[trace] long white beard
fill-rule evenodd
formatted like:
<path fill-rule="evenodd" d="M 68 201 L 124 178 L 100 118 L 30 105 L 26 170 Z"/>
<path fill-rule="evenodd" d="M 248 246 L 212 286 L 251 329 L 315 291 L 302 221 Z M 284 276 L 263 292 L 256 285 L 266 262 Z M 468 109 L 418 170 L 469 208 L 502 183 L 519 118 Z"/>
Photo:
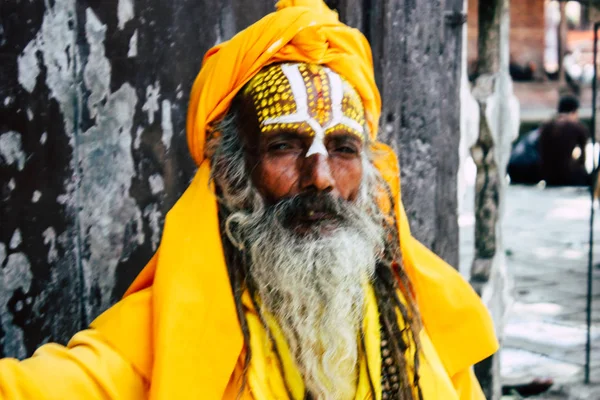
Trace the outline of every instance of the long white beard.
<path fill-rule="evenodd" d="M 358 344 L 363 315 L 364 295 L 364 286 L 373 276 L 379 251 L 382 247 L 383 236 L 381 225 L 360 206 L 351 206 L 354 214 L 338 228 L 326 234 L 312 233 L 300 235 L 281 225 L 277 218 L 263 209 L 254 213 L 236 213 L 231 216 L 238 227 L 238 239 L 244 242 L 250 256 L 249 278 L 253 280 L 264 310 L 275 318 L 286 339 L 308 391 L 317 399 L 333 399 L 338 400 L 353 399 L 356 391 L 357 366 L 359 357 Z"/>

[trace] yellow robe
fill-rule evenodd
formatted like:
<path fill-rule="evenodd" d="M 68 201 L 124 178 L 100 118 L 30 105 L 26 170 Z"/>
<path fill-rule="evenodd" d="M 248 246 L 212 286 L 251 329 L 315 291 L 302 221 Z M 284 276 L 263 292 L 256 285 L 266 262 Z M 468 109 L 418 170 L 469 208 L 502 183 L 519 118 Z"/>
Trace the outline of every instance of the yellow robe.
<path fill-rule="evenodd" d="M 167 216 L 160 248 L 130 288 L 125 298 L 103 314 L 91 324 L 91 329 L 77 334 L 66 348 L 54 344 L 41 347 L 32 358 L 24 361 L 0 360 L 0 399 L 148 399 L 155 400 L 216 399 L 236 399 L 242 367 L 243 342 L 222 250 L 215 195 L 209 181 L 210 167 L 204 156 L 205 131 L 225 112 L 237 91 L 266 64 L 279 61 L 294 61 L 324 64 L 344 77 L 356 88 L 364 103 L 372 139 L 375 140 L 380 110 L 380 97 L 375 85 L 370 48 L 360 32 L 343 25 L 321 0 L 283 0 L 278 4 L 279 10 L 241 32 L 232 39 L 209 50 L 191 94 L 187 130 L 190 150 L 199 167 L 193 182 Z M 422 372 L 425 399 L 481 399 L 481 394 L 470 370 L 472 365 L 494 353 L 498 346 L 490 316 L 478 297 L 458 273 L 413 238 L 401 202 L 398 164 L 392 149 L 375 142 L 376 166 L 388 183 L 393 196 L 404 264 L 411 280 L 423 323 L 423 351 L 428 372 Z"/>
<path fill-rule="evenodd" d="M 41 347 L 32 358 L 21 362 L 6 359 L 0 361 L 0 399 L 7 399 L 203 399 L 236 399 L 242 366 L 243 343 L 221 249 L 215 199 L 209 183 L 209 166 L 204 162 L 189 188 L 168 215 L 161 247 L 130 294 L 94 321 L 91 329 L 77 334 L 67 347 L 52 344 Z M 497 344 L 489 315 L 477 296 L 457 272 L 416 242 L 406 231 L 401 229 L 404 260 L 413 282 L 424 325 L 422 335 L 424 359 L 421 381 L 426 399 L 479 399 L 483 398 L 470 370 L 470 366 L 497 351 Z M 145 288 L 146 276 L 153 276 L 152 284 Z M 404 218 L 398 225 L 408 227 Z M 440 391 L 451 397 L 439 397 Z"/>

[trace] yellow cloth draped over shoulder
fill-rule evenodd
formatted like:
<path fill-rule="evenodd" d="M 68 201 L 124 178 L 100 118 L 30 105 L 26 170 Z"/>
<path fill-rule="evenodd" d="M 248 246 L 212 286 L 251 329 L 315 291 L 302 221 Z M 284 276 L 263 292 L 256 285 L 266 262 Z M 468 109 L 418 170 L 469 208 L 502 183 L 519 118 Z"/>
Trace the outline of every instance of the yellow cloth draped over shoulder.
<path fill-rule="evenodd" d="M 13 399 L 99 399 L 103 398 L 168 400 L 173 399 L 235 399 L 240 387 L 232 381 L 240 376 L 244 347 L 222 249 L 215 196 L 209 179 L 210 167 L 204 157 L 205 134 L 208 127 L 225 114 L 236 92 L 263 67 L 273 62 L 290 61 L 324 64 L 346 78 L 362 96 L 372 137 L 376 136 L 381 104 L 374 78 L 370 47 L 362 33 L 339 22 L 337 15 L 320 0 L 283 0 L 278 3 L 277 10 L 235 36 L 208 51 L 191 93 L 187 126 L 189 147 L 199 169 L 190 186 L 167 216 L 160 248 L 132 285 L 123 299 L 93 322 L 90 330 L 78 333 L 66 347 L 51 344 L 41 347 L 32 358 L 20 362 L 10 359 L 0 360 L 0 398 Z M 412 237 L 401 201 L 398 163 L 392 149 L 376 141 L 377 155 L 376 165 L 388 183 L 396 200 L 395 205 L 404 263 L 413 285 L 426 336 L 423 346 L 427 365 L 427 354 L 433 354 L 437 360 L 432 368 L 453 381 L 457 399 L 482 398 L 469 370 L 470 366 L 495 352 L 497 344 L 490 316 L 476 294 L 457 272 Z"/>

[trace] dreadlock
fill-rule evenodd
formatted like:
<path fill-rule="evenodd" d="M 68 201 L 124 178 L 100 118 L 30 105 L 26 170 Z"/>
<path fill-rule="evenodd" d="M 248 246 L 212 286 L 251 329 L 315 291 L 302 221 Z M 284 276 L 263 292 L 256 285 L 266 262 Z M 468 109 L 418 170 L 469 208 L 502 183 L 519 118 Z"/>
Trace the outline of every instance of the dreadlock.
<path fill-rule="evenodd" d="M 419 334 L 421 327 L 420 316 L 412 294 L 412 285 L 404 268 L 394 210 L 394 199 L 388 185 L 377 172 L 376 190 L 383 193 L 391 205 L 390 210 L 381 220 L 385 228 L 385 247 L 376 265 L 372 285 L 377 301 L 382 339 L 388 343 L 389 354 L 382 354 L 382 387 L 385 399 L 412 400 L 423 400 L 418 375 L 420 347 Z M 229 215 L 236 210 L 263 207 L 262 202 L 252 190 L 252 184 L 246 163 L 244 145 L 239 134 L 242 128 L 239 110 L 239 98 L 235 98 L 227 115 L 208 134 L 206 154 L 212 161 L 212 179 L 217 183 L 216 188 L 219 201 L 219 220 L 224 253 L 238 317 L 246 348 L 243 377 L 239 394 L 242 394 L 247 384 L 247 370 L 251 362 L 250 332 L 242 299 L 243 292 L 248 291 L 254 307 L 274 346 L 274 350 L 281 369 L 281 356 L 263 315 L 257 296 L 257 289 L 249 274 L 250 261 L 245 246 L 233 238 L 226 223 Z M 413 352 L 413 374 L 410 373 L 408 358 Z M 360 343 L 364 354 L 364 333 L 361 326 Z M 373 382 L 369 382 L 373 397 L 375 398 Z M 292 392 L 285 381 L 288 395 Z M 399 322 L 400 317 L 404 323 L 401 330 Z"/>

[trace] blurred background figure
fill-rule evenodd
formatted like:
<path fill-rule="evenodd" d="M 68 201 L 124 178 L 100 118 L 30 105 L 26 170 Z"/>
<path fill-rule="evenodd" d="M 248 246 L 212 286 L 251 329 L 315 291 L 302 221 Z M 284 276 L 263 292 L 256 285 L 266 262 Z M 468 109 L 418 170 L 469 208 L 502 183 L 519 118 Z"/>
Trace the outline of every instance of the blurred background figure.
<path fill-rule="evenodd" d="M 590 182 L 590 175 L 586 169 L 586 150 L 590 137 L 589 130 L 579 119 L 579 100 L 575 97 L 568 94 L 560 98 L 557 115 L 542 125 L 526 134 L 522 135 L 513 147 L 507 171 L 513 184 L 536 184 L 543 180 L 550 186 L 587 186 Z"/>
<path fill-rule="evenodd" d="M 516 184 L 536 184 L 542 180 L 541 160 L 538 147 L 540 134 L 540 129 L 537 128 L 522 136 L 514 145 L 511 154 L 507 170 L 511 183 Z"/>
<path fill-rule="evenodd" d="M 541 126 L 539 133 L 539 143 L 540 163 L 542 178 L 549 186 L 587 186 L 590 182 L 590 176 L 586 170 L 585 165 L 586 155 L 584 151 L 590 137 L 588 129 L 578 118 L 579 101 L 574 96 L 563 96 L 560 100 L 556 117 Z"/>

